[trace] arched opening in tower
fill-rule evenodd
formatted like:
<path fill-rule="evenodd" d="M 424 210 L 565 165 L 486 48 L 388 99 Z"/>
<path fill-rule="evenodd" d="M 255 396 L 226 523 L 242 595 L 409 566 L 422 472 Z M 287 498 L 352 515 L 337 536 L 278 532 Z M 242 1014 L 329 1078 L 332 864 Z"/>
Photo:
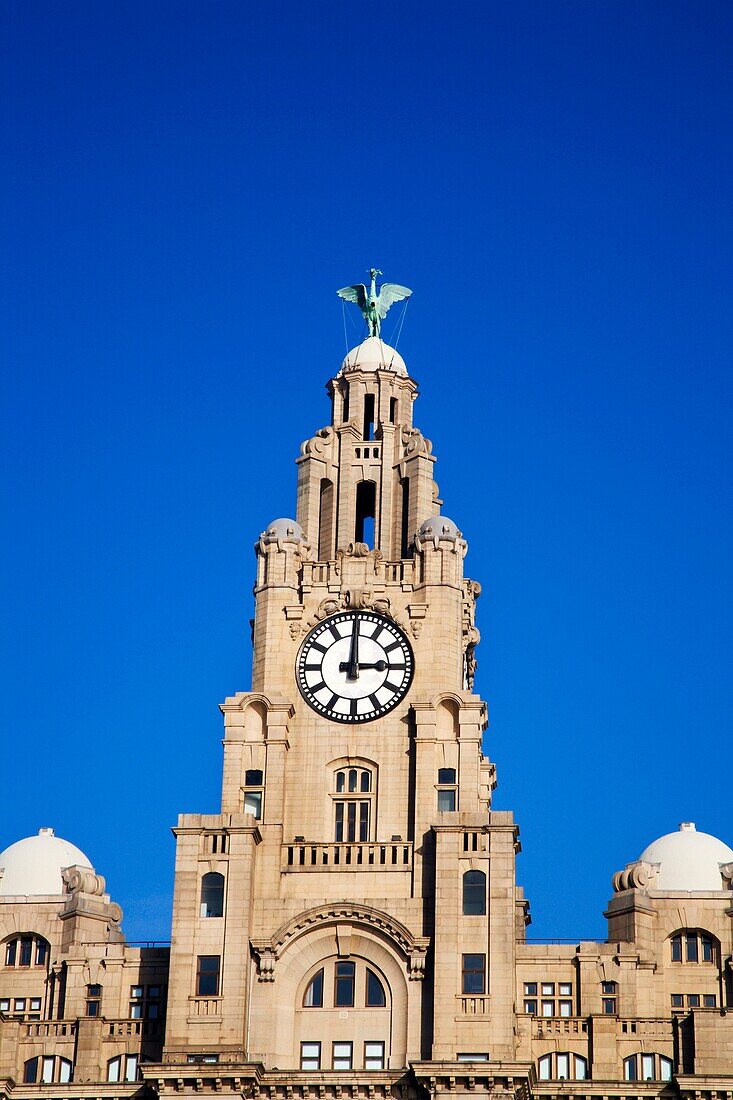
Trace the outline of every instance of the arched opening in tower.
<path fill-rule="evenodd" d="M 372 481 L 363 481 L 358 483 L 356 494 L 356 508 L 354 541 L 367 543 L 370 548 L 374 548 L 375 544 L 376 483 Z"/>
<path fill-rule="evenodd" d="M 318 544 L 318 561 L 329 561 L 332 556 L 334 517 L 334 485 L 328 478 L 322 478 L 320 484 L 319 515 Z"/>

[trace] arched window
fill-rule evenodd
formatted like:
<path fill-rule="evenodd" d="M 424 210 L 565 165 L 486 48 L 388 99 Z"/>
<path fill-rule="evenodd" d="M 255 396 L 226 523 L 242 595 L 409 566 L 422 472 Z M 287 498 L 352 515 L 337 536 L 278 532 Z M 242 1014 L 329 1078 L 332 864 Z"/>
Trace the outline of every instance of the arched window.
<path fill-rule="evenodd" d="M 208 872 L 202 876 L 201 885 L 200 916 L 206 918 L 217 918 L 223 916 L 224 894 L 224 875 L 218 872 Z"/>
<path fill-rule="evenodd" d="M 24 1083 L 41 1083 L 45 1084 L 70 1082 L 72 1078 L 72 1062 L 68 1059 L 58 1056 L 49 1056 L 43 1055 L 32 1058 L 24 1063 Z"/>
<path fill-rule="evenodd" d="M 335 819 L 334 839 L 338 843 L 366 842 L 372 839 L 374 786 L 372 770 L 363 767 L 351 766 L 337 769 L 334 778 L 335 794 L 333 799 L 334 803 Z"/>
<path fill-rule="evenodd" d="M 659 1080 L 668 1081 L 672 1079 L 673 1064 L 671 1059 L 663 1055 L 652 1053 L 638 1053 L 624 1059 L 624 1080 L 629 1081 L 644 1081 Z"/>
<path fill-rule="evenodd" d="M 674 933 L 670 938 L 671 961 L 678 963 L 708 963 L 717 964 L 719 957 L 719 945 L 717 939 L 708 932 L 700 929 L 682 929 Z"/>
<path fill-rule="evenodd" d="M 386 1003 L 385 991 L 381 981 L 375 972 L 371 969 L 367 967 L 366 974 L 366 996 L 365 1001 L 367 1007 L 384 1007 Z"/>
<path fill-rule="evenodd" d="M 312 978 L 307 987 L 303 1000 L 303 1007 L 323 1007 L 324 968 L 320 968 Z"/>
<path fill-rule="evenodd" d="M 588 1077 L 586 1057 L 571 1052 L 552 1052 L 539 1059 L 538 1068 L 538 1074 L 539 1080 L 584 1080 Z"/>
<path fill-rule="evenodd" d="M 464 873 L 463 878 L 463 894 L 462 899 L 463 915 L 486 915 L 486 876 L 484 872 L 477 870 L 471 870 Z"/>
<path fill-rule="evenodd" d="M 14 934 L 5 941 L 5 958 L 4 963 L 6 967 L 21 968 L 47 968 L 49 960 L 49 944 L 43 937 L 30 933 Z"/>

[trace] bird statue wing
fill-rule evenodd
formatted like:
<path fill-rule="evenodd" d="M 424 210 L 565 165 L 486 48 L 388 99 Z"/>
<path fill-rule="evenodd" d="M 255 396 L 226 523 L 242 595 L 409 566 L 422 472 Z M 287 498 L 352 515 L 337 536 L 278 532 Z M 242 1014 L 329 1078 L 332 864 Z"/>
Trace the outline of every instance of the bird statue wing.
<path fill-rule="evenodd" d="M 363 312 L 366 308 L 367 302 L 367 291 L 365 285 L 361 284 L 345 287 L 337 291 L 337 295 L 344 300 L 356 303 Z"/>
<path fill-rule="evenodd" d="M 386 283 L 381 286 L 379 295 L 377 299 L 377 307 L 380 318 L 384 319 L 391 305 L 407 298 L 411 295 L 412 291 L 405 287 L 398 284 Z"/>

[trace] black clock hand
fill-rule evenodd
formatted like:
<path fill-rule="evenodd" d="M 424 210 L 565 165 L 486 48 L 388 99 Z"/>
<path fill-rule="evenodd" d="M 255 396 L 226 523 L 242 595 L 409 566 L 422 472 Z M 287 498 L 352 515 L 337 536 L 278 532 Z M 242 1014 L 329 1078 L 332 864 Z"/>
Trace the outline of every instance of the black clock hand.
<path fill-rule="evenodd" d="M 353 623 L 349 659 L 347 663 L 340 665 L 340 671 L 346 671 L 348 680 L 353 681 L 358 679 L 359 671 L 358 646 L 359 634 L 359 622 L 358 618 L 354 618 Z"/>
<path fill-rule="evenodd" d="M 383 660 L 380 660 L 375 663 L 361 663 L 357 666 L 359 671 L 366 669 L 374 669 L 378 671 L 385 671 L 388 667 L 387 662 Z M 350 666 L 348 662 L 342 662 L 339 666 L 339 671 L 344 672 L 348 672 Z"/>

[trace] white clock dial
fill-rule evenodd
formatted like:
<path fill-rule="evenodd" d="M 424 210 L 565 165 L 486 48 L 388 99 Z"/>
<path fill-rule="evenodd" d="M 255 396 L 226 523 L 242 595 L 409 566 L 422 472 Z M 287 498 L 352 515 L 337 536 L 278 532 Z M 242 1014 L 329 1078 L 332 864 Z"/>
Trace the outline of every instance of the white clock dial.
<path fill-rule="evenodd" d="M 296 674 L 300 692 L 311 707 L 332 721 L 352 723 L 372 721 L 393 709 L 405 696 L 412 680 L 414 665 L 412 650 L 403 632 L 390 620 L 374 612 L 347 611 L 332 616 L 316 626 L 306 637 L 297 659 Z"/>

